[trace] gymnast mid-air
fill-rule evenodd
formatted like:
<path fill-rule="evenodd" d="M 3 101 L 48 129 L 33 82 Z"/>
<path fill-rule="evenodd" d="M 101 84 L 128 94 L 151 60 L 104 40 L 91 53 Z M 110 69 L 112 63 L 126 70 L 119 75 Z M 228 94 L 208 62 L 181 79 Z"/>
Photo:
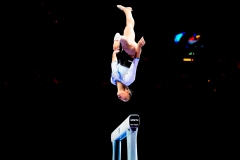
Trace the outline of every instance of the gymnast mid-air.
<path fill-rule="evenodd" d="M 145 41 L 143 37 L 138 41 L 138 43 L 135 42 L 135 36 L 134 27 L 135 23 L 132 14 L 132 8 L 130 7 L 125 7 L 121 5 L 117 5 L 117 7 L 125 13 L 126 19 L 126 27 L 125 27 L 123 35 L 116 33 L 114 38 L 113 49 L 111 68 L 112 68 L 111 82 L 112 84 L 117 86 L 117 95 L 119 99 L 125 102 L 129 101 L 132 95 L 132 91 L 127 87 L 130 85 L 134 82 L 136 76 L 136 72 L 143 46 L 145 45 Z"/>

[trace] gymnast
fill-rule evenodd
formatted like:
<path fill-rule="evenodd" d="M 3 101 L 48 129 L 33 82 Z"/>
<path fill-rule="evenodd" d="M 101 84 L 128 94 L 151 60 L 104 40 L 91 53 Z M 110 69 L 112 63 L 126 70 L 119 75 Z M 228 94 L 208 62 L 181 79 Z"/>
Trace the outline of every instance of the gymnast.
<path fill-rule="evenodd" d="M 126 26 L 124 30 L 124 34 L 122 36 L 118 33 L 115 34 L 113 46 L 113 50 L 111 67 L 112 71 L 111 78 L 111 82 L 112 84 L 117 86 L 117 95 L 119 99 L 125 102 L 129 101 L 132 95 L 132 91 L 127 87 L 130 85 L 134 82 L 136 76 L 136 72 L 143 46 L 145 45 L 145 41 L 143 37 L 138 41 L 138 43 L 135 42 L 135 36 L 134 27 L 135 23 L 132 14 L 132 8 L 130 7 L 125 7 L 121 5 L 117 5 L 117 7 L 125 13 L 126 19 Z"/>

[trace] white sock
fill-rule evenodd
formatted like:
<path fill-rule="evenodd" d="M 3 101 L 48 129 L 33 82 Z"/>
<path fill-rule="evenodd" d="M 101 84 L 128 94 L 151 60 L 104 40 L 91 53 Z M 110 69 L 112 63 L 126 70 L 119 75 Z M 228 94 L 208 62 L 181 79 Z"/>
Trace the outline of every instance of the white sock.
<path fill-rule="evenodd" d="M 120 41 L 121 37 L 122 36 L 118 33 L 116 33 L 114 37 L 114 42 L 116 40 Z"/>

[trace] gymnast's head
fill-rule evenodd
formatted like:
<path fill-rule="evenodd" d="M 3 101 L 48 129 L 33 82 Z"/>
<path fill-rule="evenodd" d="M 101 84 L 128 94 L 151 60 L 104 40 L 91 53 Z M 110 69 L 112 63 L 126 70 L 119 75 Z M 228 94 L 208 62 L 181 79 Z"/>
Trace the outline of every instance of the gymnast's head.
<path fill-rule="evenodd" d="M 117 97 L 118 95 L 118 98 L 124 102 L 128 102 L 131 98 L 132 96 L 132 92 L 126 85 L 125 88 L 122 90 L 118 90 Z"/>

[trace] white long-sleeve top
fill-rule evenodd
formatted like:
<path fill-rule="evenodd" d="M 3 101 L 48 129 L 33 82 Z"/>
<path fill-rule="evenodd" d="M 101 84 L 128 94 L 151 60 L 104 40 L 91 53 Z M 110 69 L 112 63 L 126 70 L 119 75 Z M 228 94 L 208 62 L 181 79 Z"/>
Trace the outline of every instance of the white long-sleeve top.
<path fill-rule="evenodd" d="M 116 81 L 118 81 L 122 83 L 127 86 L 131 85 L 135 80 L 137 67 L 139 62 L 139 58 L 134 58 L 130 67 L 130 68 L 125 67 L 119 64 L 118 64 L 117 60 L 111 63 L 112 72 L 111 77 L 111 83 L 114 85 L 116 85 Z"/>

